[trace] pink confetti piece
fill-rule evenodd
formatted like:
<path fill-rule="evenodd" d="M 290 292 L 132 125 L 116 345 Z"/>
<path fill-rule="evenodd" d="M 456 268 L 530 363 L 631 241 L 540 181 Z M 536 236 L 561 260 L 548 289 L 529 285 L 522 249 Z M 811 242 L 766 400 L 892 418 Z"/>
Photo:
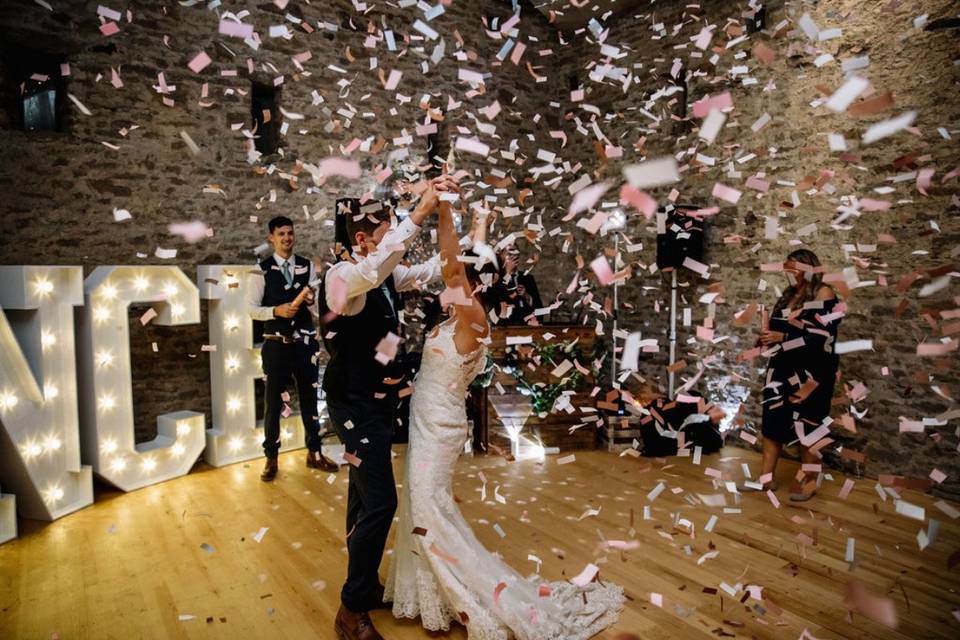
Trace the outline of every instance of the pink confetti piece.
<path fill-rule="evenodd" d="M 923 168 L 925 169 L 920 169 L 916 178 L 916 187 L 919 192 L 925 196 L 928 195 L 927 190 L 931 184 L 931 180 L 935 172 L 935 168 Z"/>
<path fill-rule="evenodd" d="M 841 500 L 846 500 L 854 486 L 856 482 L 852 479 L 846 478 L 843 487 L 838 495 Z"/>
<path fill-rule="evenodd" d="M 141 325 L 145 326 L 154 318 L 158 315 L 155 309 L 151 306 L 146 312 L 141 315 L 140 319 Z"/>
<path fill-rule="evenodd" d="M 344 451 L 343 455 L 344 459 L 351 465 L 355 467 L 359 467 L 362 461 L 359 457 L 352 453 Z"/>
<path fill-rule="evenodd" d="M 395 70 L 391 70 L 388 79 L 384 85 L 384 89 L 388 91 L 392 91 L 396 89 L 402 77 L 402 72 Z"/>
<path fill-rule="evenodd" d="M 694 41 L 694 45 L 699 49 L 706 51 L 708 49 L 714 34 L 714 29 L 710 27 L 704 27 L 699 33 Z"/>
<path fill-rule="evenodd" d="M 751 188 L 765 193 L 769 191 L 770 183 L 763 180 L 755 176 L 751 176 L 747 178 L 745 185 L 749 188 Z"/>
<path fill-rule="evenodd" d="M 517 43 L 512 51 L 510 59 L 513 64 L 519 65 L 520 60 L 526 49 L 526 44 L 522 43 Z"/>
<path fill-rule="evenodd" d="M 568 210 L 568 216 L 577 214 L 592 208 L 595 204 L 609 188 L 609 184 L 605 182 L 594 184 L 581 189 L 576 192 Z"/>
<path fill-rule="evenodd" d="M 476 138 L 457 137 L 455 144 L 456 150 L 472 153 L 486 157 L 489 153 L 490 147 Z"/>
<path fill-rule="evenodd" d="M 712 192 L 713 196 L 733 204 L 737 204 L 742 194 L 740 191 L 717 182 L 714 186 Z"/>
<path fill-rule="evenodd" d="M 931 471 L 929 476 L 935 483 L 940 484 L 948 477 L 945 473 L 936 468 Z"/>
<path fill-rule="evenodd" d="M 239 23 L 232 20 L 221 20 L 219 24 L 219 34 L 244 39 L 252 37 L 255 28 L 251 24 Z"/>
<path fill-rule="evenodd" d="M 591 563 L 590 563 L 576 576 L 570 579 L 570 582 L 580 587 L 584 587 L 588 584 L 595 578 L 599 571 L 599 567 Z"/>
<path fill-rule="evenodd" d="M 774 507 L 774 508 L 779 509 L 781 505 L 780 501 L 778 499 L 772 490 L 768 490 L 766 493 L 768 498 Z"/>
<path fill-rule="evenodd" d="M 359 162 L 339 157 L 329 157 L 320 161 L 318 167 L 321 174 L 328 177 L 339 176 L 350 179 L 356 179 L 360 177 L 362 172 Z"/>
<path fill-rule="evenodd" d="M 945 342 L 939 343 L 922 343 L 917 345 L 916 355 L 923 357 L 935 357 L 944 355 L 957 350 L 960 343 L 955 339 L 950 339 Z"/>
<path fill-rule="evenodd" d="M 589 264 L 596 275 L 601 285 L 608 285 L 614 278 L 614 274 L 607 260 L 604 256 L 599 256 Z"/>
<path fill-rule="evenodd" d="M 619 196 L 621 204 L 628 204 L 636 209 L 638 212 L 643 213 L 647 220 L 651 219 L 657 209 L 657 201 L 647 193 L 633 186 L 628 183 L 624 183 L 621 188 Z"/>
<path fill-rule="evenodd" d="M 213 61 L 206 52 L 202 51 L 194 57 L 187 65 L 195 74 L 199 73 Z"/>
<path fill-rule="evenodd" d="M 866 198 L 859 200 L 860 208 L 865 211 L 882 211 L 890 209 L 892 205 L 890 201 Z"/>
<path fill-rule="evenodd" d="M 169 233 L 183 237 L 186 242 L 193 244 L 209 237 L 213 237 L 213 230 L 202 221 L 196 220 L 195 221 L 176 223 L 171 223 L 168 227 Z"/>
<path fill-rule="evenodd" d="M 896 609 L 893 599 L 877 595 L 868 591 L 866 587 L 857 582 L 850 582 L 847 587 L 846 597 L 845 601 L 848 607 L 877 622 L 891 628 L 896 628 L 898 624 Z"/>
<path fill-rule="evenodd" d="M 401 340 L 402 338 L 391 332 L 381 339 L 376 348 L 376 352 L 375 359 L 382 364 L 386 365 L 396 357 Z"/>
<path fill-rule="evenodd" d="M 114 35 L 120 31 L 118 24 L 115 22 L 108 22 L 100 26 L 101 33 L 105 36 L 110 36 Z"/>
<path fill-rule="evenodd" d="M 709 273 L 709 269 L 707 265 L 688 256 L 683 260 L 682 266 L 695 272 L 704 277 L 708 277 Z"/>
<path fill-rule="evenodd" d="M 708 115 L 711 110 L 723 111 L 723 109 L 732 108 L 733 104 L 732 98 L 729 92 L 725 92 L 714 96 L 708 96 L 697 101 L 692 106 L 693 117 L 702 118 Z"/>

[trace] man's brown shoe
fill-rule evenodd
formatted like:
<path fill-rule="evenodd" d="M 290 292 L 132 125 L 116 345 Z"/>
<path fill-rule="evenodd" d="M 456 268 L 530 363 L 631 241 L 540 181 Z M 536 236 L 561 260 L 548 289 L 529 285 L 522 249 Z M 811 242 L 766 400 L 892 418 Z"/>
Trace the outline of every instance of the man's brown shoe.
<path fill-rule="evenodd" d="M 324 455 L 323 455 L 321 451 L 308 451 L 306 461 L 306 467 L 317 469 L 331 473 L 335 473 L 339 470 L 339 466 L 333 461 Z"/>
<path fill-rule="evenodd" d="M 278 462 L 276 457 L 272 458 L 268 457 L 263 470 L 260 476 L 261 480 L 265 482 L 269 482 L 274 480 L 278 472 Z"/>
<path fill-rule="evenodd" d="M 341 604 L 336 616 L 334 630 L 340 640 L 383 640 L 383 638 L 377 631 L 373 625 L 368 612 L 362 612 L 356 613 L 349 610 Z"/>

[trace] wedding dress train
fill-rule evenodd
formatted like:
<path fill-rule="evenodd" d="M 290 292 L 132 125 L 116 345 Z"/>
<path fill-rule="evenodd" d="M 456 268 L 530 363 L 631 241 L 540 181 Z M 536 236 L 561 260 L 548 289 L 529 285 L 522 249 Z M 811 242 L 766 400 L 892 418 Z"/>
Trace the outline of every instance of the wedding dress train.
<path fill-rule="evenodd" d="M 487 348 L 481 346 L 468 355 L 458 354 L 453 338 L 455 322 L 447 321 L 425 341 L 423 358 L 410 407 L 410 433 L 396 541 L 386 583 L 385 601 L 393 600 L 393 614 L 400 619 L 420 616 L 425 630 L 448 630 L 455 619 L 465 625 L 470 640 L 585 640 L 614 623 L 624 602 L 622 587 L 593 581 L 582 588 L 568 582 L 546 582 L 535 576 L 527 580 L 481 544 L 453 501 L 452 486 L 453 471 L 467 437 L 465 397 L 468 384 L 483 370 Z"/>

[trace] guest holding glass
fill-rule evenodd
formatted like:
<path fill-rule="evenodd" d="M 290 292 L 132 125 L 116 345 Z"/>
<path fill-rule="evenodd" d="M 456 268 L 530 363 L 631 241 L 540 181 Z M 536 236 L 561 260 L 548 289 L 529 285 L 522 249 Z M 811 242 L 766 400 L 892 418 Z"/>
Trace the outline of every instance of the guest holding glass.
<path fill-rule="evenodd" d="M 765 489 L 776 490 L 775 471 L 783 446 L 799 442 L 801 464 L 818 466 L 821 458 L 815 448 L 816 442 L 809 438 L 829 416 L 839 362 L 834 350 L 838 327 L 843 310 L 832 287 L 823 283 L 823 270 L 817 256 L 809 249 L 799 249 L 789 254 L 783 268 L 790 284 L 777 301 L 769 318 L 764 320 L 759 342 L 769 359 L 763 391 L 762 444 L 762 471 L 760 481 Z M 806 501 L 816 492 L 819 472 L 801 471 L 790 495 L 792 501 Z"/>

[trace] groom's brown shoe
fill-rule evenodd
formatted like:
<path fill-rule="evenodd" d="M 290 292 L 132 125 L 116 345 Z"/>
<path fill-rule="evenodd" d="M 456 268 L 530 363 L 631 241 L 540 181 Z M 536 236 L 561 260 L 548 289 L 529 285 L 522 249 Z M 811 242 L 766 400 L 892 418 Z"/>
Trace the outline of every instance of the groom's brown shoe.
<path fill-rule="evenodd" d="M 276 457 L 268 457 L 260 477 L 262 481 L 269 482 L 274 480 L 278 472 L 278 461 Z"/>
<path fill-rule="evenodd" d="M 327 457 L 320 451 L 315 451 L 309 450 L 306 459 L 306 467 L 317 469 L 331 473 L 335 473 L 339 470 L 339 466 L 334 461 Z"/>
<path fill-rule="evenodd" d="M 335 623 L 335 632 L 340 640 L 384 640 L 373 625 L 368 612 L 361 612 L 357 613 L 349 610 L 341 604 L 336 616 Z"/>

